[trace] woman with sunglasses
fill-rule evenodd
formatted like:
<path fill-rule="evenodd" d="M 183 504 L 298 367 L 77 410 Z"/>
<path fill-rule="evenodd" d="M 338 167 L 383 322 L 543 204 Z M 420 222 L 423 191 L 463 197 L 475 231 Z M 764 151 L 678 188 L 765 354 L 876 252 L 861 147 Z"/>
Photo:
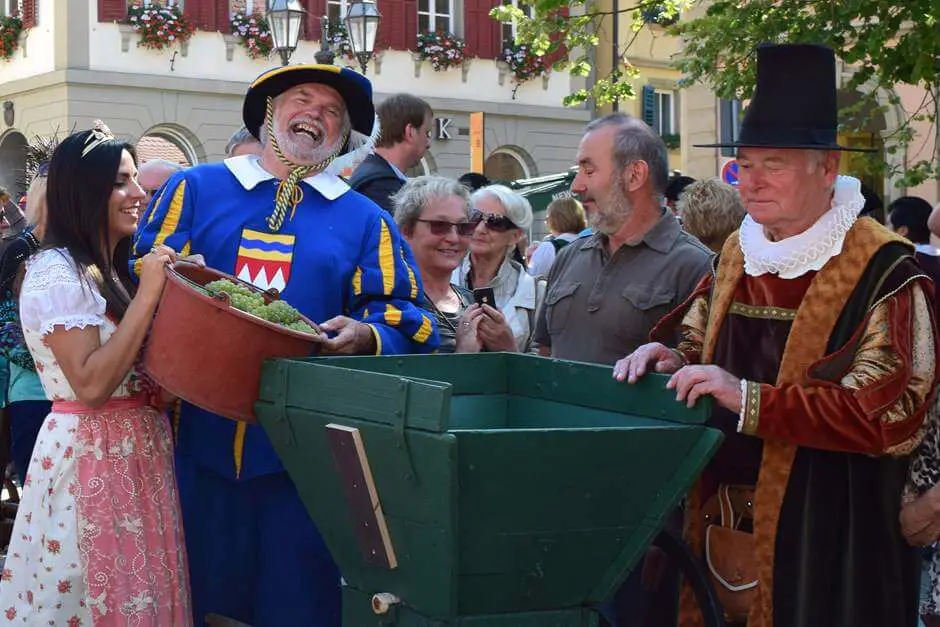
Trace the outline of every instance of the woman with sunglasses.
<path fill-rule="evenodd" d="M 452 274 L 466 254 L 477 223 L 471 220 L 469 192 L 463 185 L 450 179 L 436 176 L 422 176 L 409 180 L 393 198 L 396 222 L 411 247 L 421 274 L 427 309 L 435 314 L 440 340 L 439 353 L 491 351 L 503 350 L 499 340 L 512 342 L 512 333 L 507 325 L 476 317 L 472 323 L 469 319 L 469 312 L 479 310 L 470 292 L 451 283 Z"/>
<path fill-rule="evenodd" d="M 488 287 L 493 289 L 497 307 L 479 306 L 468 312 L 468 323 L 478 325 L 484 340 L 500 344 L 497 350 L 525 352 L 529 350 L 538 302 L 536 281 L 513 256 L 519 242 L 533 221 L 531 206 L 524 197 L 502 185 L 491 185 L 478 190 L 471 195 L 471 203 L 474 209 L 471 219 L 479 222 L 470 241 L 470 254 L 454 273 L 453 282 L 469 290 Z M 511 331 L 511 340 L 491 336 L 491 323 L 504 323 Z"/>

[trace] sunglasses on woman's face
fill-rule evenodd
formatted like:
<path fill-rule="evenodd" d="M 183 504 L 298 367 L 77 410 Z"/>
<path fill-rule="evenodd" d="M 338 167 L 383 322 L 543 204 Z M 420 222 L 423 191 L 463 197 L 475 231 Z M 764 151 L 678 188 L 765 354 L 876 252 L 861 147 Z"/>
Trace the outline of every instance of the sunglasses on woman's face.
<path fill-rule="evenodd" d="M 505 232 L 509 230 L 518 228 L 509 218 L 503 215 L 483 212 L 475 209 L 470 219 L 475 225 L 480 222 L 484 222 L 487 228 L 496 232 Z"/>
<path fill-rule="evenodd" d="M 448 235 L 454 228 L 460 237 L 469 237 L 473 234 L 478 222 L 467 221 L 455 223 L 441 220 L 436 220 L 418 219 L 417 221 L 427 224 L 432 235 L 442 237 Z"/>

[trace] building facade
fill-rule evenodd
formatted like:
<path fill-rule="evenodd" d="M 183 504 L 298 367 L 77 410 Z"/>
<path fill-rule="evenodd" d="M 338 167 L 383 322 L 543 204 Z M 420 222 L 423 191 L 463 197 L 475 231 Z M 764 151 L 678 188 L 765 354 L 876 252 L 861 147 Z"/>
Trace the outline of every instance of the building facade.
<path fill-rule="evenodd" d="M 708 144 L 736 139 L 745 102 L 719 100 L 706 86 L 696 85 L 679 89 L 678 85 L 681 75 L 672 63 L 681 50 L 681 42 L 668 34 L 655 13 L 648 15 L 646 25 L 638 32 L 632 31 L 633 11 L 620 12 L 616 28 L 611 17 L 606 19 L 598 33 L 601 40 L 594 53 L 598 75 L 606 76 L 615 65 L 637 68 L 639 75 L 632 83 L 638 98 L 619 104 L 619 109 L 643 119 L 662 135 L 670 149 L 670 167 L 698 179 L 721 175 L 723 167 L 734 158 L 734 150 L 694 148 L 695 144 Z M 928 95 L 922 87 L 898 84 L 889 91 L 878 90 L 878 99 L 885 112 L 875 115 L 864 132 L 840 135 L 840 142 L 846 146 L 873 148 L 897 171 L 903 172 L 905 166 L 935 155 L 935 129 L 929 120 L 911 120 Z M 893 175 L 877 176 L 867 174 L 865 165 L 856 153 L 844 153 L 841 166 L 844 173 L 859 177 L 887 204 L 904 195 L 919 195 L 935 205 L 940 199 L 940 180 L 929 180 L 913 188 L 899 187 Z M 884 139 L 895 135 L 909 124 L 918 137 L 903 152 L 893 153 L 885 149 Z M 597 10 L 616 14 L 625 6 L 619 0 L 600 0 Z M 708 1 L 698 2 L 678 19 L 689 19 L 703 15 Z M 847 107 L 858 99 L 858 95 L 839 88 L 840 107 Z M 853 70 L 840 61 L 837 75 L 841 85 L 847 85 Z M 628 50 L 624 60 L 615 59 L 615 52 Z M 608 113 L 614 107 L 604 106 L 598 113 Z"/>
<path fill-rule="evenodd" d="M 139 46 L 139 36 L 127 22 L 128 0 L 0 0 L 0 16 L 16 13 L 26 22 L 17 49 L 7 61 L 0 60 L 0 184 L 19 190 L 25 146 L 31 138 L 86 128 L 100 117 L 116 135 L 136 143 L 142 139 L 167 141 L 188 165 L 221 160 L 229 136 L 240 126 L 242 98 L 251 79 L 278 63 L 277 56 L 253 61 L 230 30 L 232 11 L 264 11 L 264 0 L 177 0 L 180 10 L 198 29 L 187 43 L 156 52 Z M 415 172 L 457 176 L 470 170 L 470 112 L 485 112 L 483 151 L 487 175 L 509 181 L 562 172 L 571 166 L 584 124 L 590 119 L 590 110 L 563 108 L 562 100 L 574 87 L 568 74 L 549 73 L 516 86 L 505 64 L 497 63 L 505 28 L 487 16 L 495 0 L 378 0 L 382 18 L 376 56 L 368 66 L 378 102 L 391 93 L 408 92 L 426 99 L 436 111 L 432 147 Z M 418 33 L 436 29 L 467 35 L 467 59 L 458 67 L 439 72 L 413 54 Z M 343 16 L 347 0 L 303 0 L 308 13 L 301 41 L 290 62 L 313 63 L 320 39 L 320 15 Z M 334 63 L 358 68 L 358 62 L 339 54 Z"/>

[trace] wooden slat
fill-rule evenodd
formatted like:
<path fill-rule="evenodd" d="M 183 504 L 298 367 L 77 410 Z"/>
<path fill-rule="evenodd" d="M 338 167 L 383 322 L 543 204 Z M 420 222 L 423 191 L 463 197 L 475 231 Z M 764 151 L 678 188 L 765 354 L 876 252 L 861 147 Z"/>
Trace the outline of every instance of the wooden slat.
<path fill-rule="evenodd" d="M 613 380 L 611 367 L 549 359 L 525 355 L 509 355 L 509 394 L 558 402 L 578 407 L 586 407 L 685 424 L 704 424 L 710 412 L 711 399 L 707 397 L 699 400 L 693 409 L 687 408 L 685 404 L 676 402 L 675 391 L 664 388 L 669 376 L 652 373 L 645 376 L 635 384 L 631 385 Z"/>
<path fill-rule="evenodd" d="M 359 429 L 332 423 L 326 425 L 332 454 L 336 468 L 341 478 L 352 517 L 356 525 L 356 533 L 364 559 L 368 563 L 394 570 L 398 564 L 367 456 Z"/>
<path fill-rule="evenodd" d="M 423 355 L 408 355 L 373 357 L 308 358 L 302 361 L 372 372 L 392 374 L 452 384 L 454 395 L 483 394 L 501 394 L 507 392 L 507 354 L 475 354 Z"/>
<path fill-rule="evenodd" d="M 439 432 L 446 431 L 450 407 L 451 389 L 447 384 L 338 367 L 341 361 L 329 366 L 314 362 L 278 360 L 265 363 L 263 367 L 260 400 L 277 404 L 284 380 L 287 376 L 285 405 L 315 410 L 324 413 L 393 425 L 403 424 L 418 429 Z M 288 370 L 281 375 L 276 372 L 278 365 Z"/>

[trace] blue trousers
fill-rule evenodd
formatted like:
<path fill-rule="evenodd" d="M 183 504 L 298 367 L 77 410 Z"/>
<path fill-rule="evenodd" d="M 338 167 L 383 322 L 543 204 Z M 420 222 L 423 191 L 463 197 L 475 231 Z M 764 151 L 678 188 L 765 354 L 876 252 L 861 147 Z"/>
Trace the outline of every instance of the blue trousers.
<path fill-rule="evenodd" d="M 317 529 L 301 502 L 293 484 L 285 472 L 243 480 L 225 477 L 195 462 L 190 456 L 178 453 L 176 457 L 179 489 L 189 563 L 195 626 L 204 625 L 206 614 L 214 613 L 259 627 L 339 627 L 341 602 L 339 571 Z"/>
<path fill-rule="evenodd" d="M 25 479 L 34 446 L 42 425 L 51 408 L 51 401 L 18 401 L 9 404 L 6 409 L 11 431 L 11 454 L 21 486 Z"/>

